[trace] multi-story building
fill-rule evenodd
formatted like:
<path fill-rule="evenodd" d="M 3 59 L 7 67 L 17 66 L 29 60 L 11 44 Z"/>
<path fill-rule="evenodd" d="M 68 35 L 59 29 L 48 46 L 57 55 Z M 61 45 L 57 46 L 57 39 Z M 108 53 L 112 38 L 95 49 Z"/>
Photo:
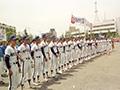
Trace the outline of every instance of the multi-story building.
<path fill-rule="evenodd" d="M 51 39 L 56 39 L 57 37 L 57 33 L 54 28 L 51 28 L 49 32 L 45 33 L 42 33 L 42 37 L 45 37 Z"/>
<path fill-rule="evenodd" d="M 69 37 L 76 36 L 78 36 L 74 34 L 77 34 L 79 33 L 79 29 L 75 29 L 77 28 L 74 26 L 70 26 L 68 31 L 65 33 L 65 37 Z"/>
<path fill-rule="evenodd" d="M 69 27 L 69 30 L 65 33 L 69 35 L 66 36 L 79 36 L 77 35 L 81 36 L 85 36 L 86 33 L 91 34 L 91 33 L 97 36 L 102 35 L 107 35 L 110 31 L 110 33 L 114 34 L 118 33 L 120 36 L 120 18 L 115 18 L 117 19 L 105 20 L 102 22 L 97 23 L 93 24 L 92 25 L 92 29 L 86 28 L 81 28 L 84 29 L 84 31 L 83 29 L 81 33 L 81 29 L 77 29 L 77 30 L 76 32 L 76 27 Z"/>
<path fill-rule="evenodd" d="M 120 35 L 120 17 L 118 18 L 116 18 L 116 29 L 119 35 Z"/>
<path fill-rule="evenodd" d="M 97 34 L 101 34 L 99 33 L 104 34 L 105 34 L 109 32 L 115 33 L 118 32 L 116 28 L 116 23 L 115 19 L 110 20 L 104 21 L 99 23 L 93 24 L 92 31 L 92 33 Z"/>
<path fill-rule="evenodd" d="M 12 26 L 1 23 L 0 24 L 0 41 L 6 41 L 9 37 L 11 34 L 16 34 L 16 28 Z"/>

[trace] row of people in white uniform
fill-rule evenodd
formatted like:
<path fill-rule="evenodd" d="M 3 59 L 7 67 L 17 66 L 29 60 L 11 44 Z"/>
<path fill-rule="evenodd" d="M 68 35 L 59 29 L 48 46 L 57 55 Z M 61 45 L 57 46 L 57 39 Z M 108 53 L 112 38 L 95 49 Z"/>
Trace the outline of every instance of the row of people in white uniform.
<path fill-rule="evenodd" d="M 9 89 L 12 90 L 16 90 L 19 84 L 17 84 L 20 83 L 23 88 L 24 85 L 27 77 L 28 82 L 31 88 L 31 78 L 35 84 L 36 83 L 40 81 L 40 76 L 43 76 L 44 80 L 47 81 L 49 77 L 54 77 L 57 75 L 55 74 L 60 74 L 64 71 L 68 70 L 69 69 L 74 65 L 76 65 L 85 61 L 90 60 L 90 59 L 107 51 L 111 50 L 111 40 L 83 40 L 78 38 L 76 39 L 62 39 L 58 40 L 54 39 L 55 40 L 49 40 L 46 38 L 40 39 L 39 36 L 36 36 L 33 40 L 33 41 L 29 46 L 29 39 L 27 36 L 23 36 L 21 40 L 22 41 L 21 45 L 16 48 L 18 49 L 12 48 L 9 44 L 7 47 L 5 53 L 5 59 L 7 66 L 8 70 L 11 68 L 16 74 L 11 75 L 10 78 L 10 82 Z M 21 69 L 22 74 L 21 77 L 20 82 L 19 82 L 18 77 L 18 70 L 16 66 L 20 67 Z M 14 35 L 14 37 L 10 39 L 10 41 L 14 41 L 15 37 Z M 33 65 L 34 69 L 32 73 L 32 69 L 31 64 Z M 12 69 L 11 66 L 14 66 Z M 18 63 L 19 61 L 19 65 Z M 12 55 L 13 54 L 15 55 Z"/>

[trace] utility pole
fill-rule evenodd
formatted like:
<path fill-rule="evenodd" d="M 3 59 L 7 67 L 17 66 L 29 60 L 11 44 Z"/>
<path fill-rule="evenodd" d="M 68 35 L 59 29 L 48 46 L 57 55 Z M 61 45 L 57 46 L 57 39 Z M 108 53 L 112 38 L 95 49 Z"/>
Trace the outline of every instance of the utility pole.
<path fill-rule="evenodd" d="M 95 3 L 95 13 L 94 11 L 95 15 L 94 23 L 96 23 L 100 22 L 98 15 L 98 10 L 97 5 L 97 1 L 95 1 L 94 5 Z"/>

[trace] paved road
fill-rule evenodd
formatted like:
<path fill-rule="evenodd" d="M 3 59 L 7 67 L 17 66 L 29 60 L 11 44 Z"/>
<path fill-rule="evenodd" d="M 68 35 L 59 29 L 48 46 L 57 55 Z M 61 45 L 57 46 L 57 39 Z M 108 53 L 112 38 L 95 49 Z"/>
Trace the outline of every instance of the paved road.
<path fill-rule="evenodd" d="M 94 59 L 90 62 L 88 62 L 84 64 L 78 65 L 74 67 L 69 71 L 66 72 L 62 75 L 58 76 L 58 78 L 56 79 L 52 79 L 46 83 L 46 82 L 43 83 L 34 90 L 120 90 L 120 47 L 117 46 L 110 55 L 106 55 L 98 57 Z M 5 87 L 0 87 L 0 90 L 7 90 L 7 88 Z M 29 88 L 25 88 L 24 90 L 30 90 Z M 20 90 L 20 88 L 18 89 Z"/>

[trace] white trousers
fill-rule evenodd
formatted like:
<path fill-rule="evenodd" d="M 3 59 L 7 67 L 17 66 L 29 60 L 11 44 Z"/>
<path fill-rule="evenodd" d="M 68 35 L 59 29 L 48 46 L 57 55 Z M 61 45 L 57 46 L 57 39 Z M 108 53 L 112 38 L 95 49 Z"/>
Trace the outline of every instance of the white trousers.
<path fill-rule="evenodd" d="M 48 58 L 46 62 L 44 58 L 43 59 L 43 73 L 49 72 L 48 71 L 50 61 Z"/>
<path fill-rule="evenodd" d="M 61 61 L 61 65 L 64 65 L 65 63 L 65 53 L 62 52 L 60 56 L 61 56 L 60 61 Z"/>
<path fill-rule="evenodd" d="M 17 64 L 12 64 L 11 67 L 12 72 L 13 72 L 12 76 L 9 76 L 9 85 L 8 90 L 17 90 L 17 87 L 19 83 L 19 73 Z"/>
<path fill-rule="evenodd" d="M 36 76 L 39 75 L 39 77 L 42 73 L 43 68 L 43 64 L 41 63 L 43 63 L 41 58 L 36 58 L 35 61 L 35 65 L 33 75 L 34 78 L 38 77 Z"/>
<path fill-rule="evenodd" d="M 66 58 L 66 63 L 69 63 L 70 59 L 71 61 L 71 56 L 70 51 L 65 53 L 67 54 Z"/>
<path fill-rule="evenodd" d="M 26 80 L 27 79 L 31 79 L 32 74 L 31 69 L 32 69 L 31 64 L 31 60 L 25 60 L 22 64 L 22 84 L 24 84 Z"/>

